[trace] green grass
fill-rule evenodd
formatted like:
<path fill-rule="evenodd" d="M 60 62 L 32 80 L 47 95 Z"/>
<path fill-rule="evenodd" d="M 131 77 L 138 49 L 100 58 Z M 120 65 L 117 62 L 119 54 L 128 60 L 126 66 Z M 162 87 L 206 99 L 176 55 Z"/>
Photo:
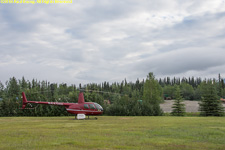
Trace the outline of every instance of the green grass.
<path fill-rule="evenodd" d="M 101 149 L 172 149 L 170 150 L 179 149 L 200 149 L 204 150 L 209 149 L 225 149 L 225 117 L 173 117 L 169 116 L 155 117 L 119 117 L 101 116 L 96 120 L 73 120 L 73 117 L 16 117 L 0 118 L 0 149 L 4 150 L 11 149 L 17 149 L 21 150 L 26 149 L 32 150 L 33 149 L 47 149 L 45 150 L 54 149 L 65 149 L 92 149 L 96 150 Z"/>

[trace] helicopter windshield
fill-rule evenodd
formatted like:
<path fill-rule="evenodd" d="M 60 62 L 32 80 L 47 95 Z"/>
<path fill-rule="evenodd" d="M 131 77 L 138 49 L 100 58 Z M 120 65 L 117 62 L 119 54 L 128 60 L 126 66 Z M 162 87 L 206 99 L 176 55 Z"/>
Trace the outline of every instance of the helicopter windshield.
<path fill-rule="evenodd" d="M 94 103 L 95 107 L 99 110 L 103 111 L 103 110 L 102 106 L 96 103 Z"/>

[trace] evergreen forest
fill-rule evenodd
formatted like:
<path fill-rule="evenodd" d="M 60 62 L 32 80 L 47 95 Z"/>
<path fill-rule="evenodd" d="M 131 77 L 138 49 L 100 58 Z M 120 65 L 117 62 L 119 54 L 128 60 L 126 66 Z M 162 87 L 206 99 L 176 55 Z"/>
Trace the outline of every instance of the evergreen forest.
<path fill-rule="evenodd" d="M 174 77 L 174 78 L 167 77 L 163 78 L 155 78 L 154 73 L 149 73 L 145 79 L 141 80 L 137 79 L 136 82 L 128 82 L 125 78 L 123 81 L 111 83 L 105 81 L 101 83 L 91 83 L 83 85 L 74 85 L 76 84 L 68 85 L 65 83 L 57 84 L 59 83 L 51 83 L 47 81 L 40 81 L 34 78 L 32 81 L 26 80 L 24 76 L 22 79 L 11 78 L 5 83 L 0 82 L 0 116 L 65 116 L 69 115 L 64 107 L 48 105 L 38 105 L 32 104 L 32 109 L 21 110 L 22 104 L 21 92 L 25 92 L 28 100 L 33 101 L 63 102 L 76 103 L 78 100 L 78 95 L 81 89 L 84 91 L 84 98 L 86 102 L 90 101 L 99 103 L 104 109 L 104 115 L 123 116 L 158 116 L 163 115 L 163 111 L 160 108 L 159 104 L 166 100 L 175 99 L 178 87 L 180 95 L 179 99 L 188 100 L 195 100 L 205 102 L 210 95 L 206 95 L 206 92 L 210 94 L 208 86 L 213 90 L 213 100 L 218 100 L 225 97 L 225 80 L 219 76 L 213 79 L 203 79 L 199 77 L 179 78 Z M 205 103 L 201 105 L 200 111 L 203 111 L 202 115 L 213 114 L 211 113 L 205 113 L 207 106 L 204 107 Z M 218 106 L 222 106 L 219 103 Z"/>

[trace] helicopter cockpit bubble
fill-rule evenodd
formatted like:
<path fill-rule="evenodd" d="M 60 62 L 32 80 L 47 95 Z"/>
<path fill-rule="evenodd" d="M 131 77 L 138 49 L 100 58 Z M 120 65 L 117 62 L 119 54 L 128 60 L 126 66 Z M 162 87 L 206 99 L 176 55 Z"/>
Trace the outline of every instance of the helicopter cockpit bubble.
<path fill-rule="evenodd" d="M 103 110 L 102 106 L 97 103 L 94 103 L 95 107 L 99 110 L 103 111 Z"/>

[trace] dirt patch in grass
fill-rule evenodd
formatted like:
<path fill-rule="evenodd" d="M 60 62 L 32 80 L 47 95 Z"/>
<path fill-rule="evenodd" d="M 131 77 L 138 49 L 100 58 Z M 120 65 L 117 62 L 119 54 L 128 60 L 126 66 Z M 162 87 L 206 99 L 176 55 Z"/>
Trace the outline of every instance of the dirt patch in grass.
<path fill-rule="evenodd" d="M 201 101 L 192 101 L 184 100 L 183 104 L 184 103 L 186 108 L 186 112 L 199 112 L 199 102 Z M 165 100 L 165 102 L 161 104 L 160 105 L 161 109 L 166 113 L 168 113 L 172 112 L 172 107 L 174 103 L 174 100 Z M 225 107 L 225 104 L 222 105 Z"/>

